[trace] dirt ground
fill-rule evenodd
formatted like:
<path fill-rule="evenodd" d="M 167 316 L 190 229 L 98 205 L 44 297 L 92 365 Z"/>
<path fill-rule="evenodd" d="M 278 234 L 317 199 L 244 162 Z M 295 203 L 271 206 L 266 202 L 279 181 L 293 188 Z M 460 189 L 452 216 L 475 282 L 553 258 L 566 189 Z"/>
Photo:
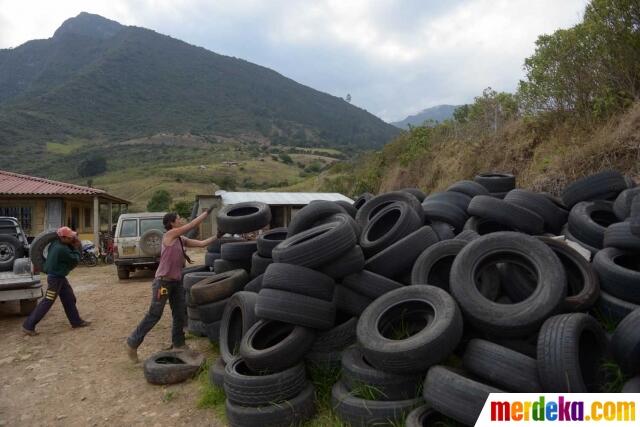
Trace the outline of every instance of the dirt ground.
<path fill-rule="evenodd" d="M 22 317 L 17 314 L 17 304 L 11 303 L 0 304 L 0 426 L 33 426 L 37 425 L 84 426 L 122 425 L 173 426 L 185 425 L 208 426 L 223 426 L 211 410 L 197 408 L 198 384 L 195 380 L 167 387 L 150 385 L 145 380 L 141 364 L 135 365 L 126 358 L 124 343 L 127 336 L 142 318 L 149 304 L 152 273 L 138 271 L 129 281 L 118 281 L 114 265 L 91 267 L 77 267 L 68 277 L 76 295 L 78 308 L 82 317 L 94 323 L 88 327 L 75 330 L 70 327 L 60 303 L 56 302 L 48 314 L 37 327 L 38 336 L 28 337 L 21 333 Z M 139 349 L 140 360 L 170 345 L 171 312 L 167 303 L 162 320 L 149 334 Z M 207 339 L 195 338 L 186 341 L 190 347 L 212 356 Z M 203 262 L 204 252 L 193 254 L 197 264 Z"/>

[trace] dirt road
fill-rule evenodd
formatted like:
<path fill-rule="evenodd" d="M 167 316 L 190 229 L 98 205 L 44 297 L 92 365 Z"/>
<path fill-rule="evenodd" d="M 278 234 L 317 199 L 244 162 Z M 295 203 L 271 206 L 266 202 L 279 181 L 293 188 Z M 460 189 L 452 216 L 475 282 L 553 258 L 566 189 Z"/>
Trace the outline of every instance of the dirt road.
<path fill-rule="evenodd" d="M 17 315 L 17 307 L 12 304 L 0 304 L 0 426 L 30 426 L 39 425 L 56 426 L 112 426 L 116 425 L 175 426 L 179 425 L 222 426 L 211 410 L 197 409 L 198 384 L 195 380 L 168 387 L 150 385 L 145 381 L 141 365 L 134 365 L 126 358 L 124 344 L 126 337 L 141 319 L 149 303 L 152 274 L 139 271 L 130 281 L 118 281 L 114 266 L 101 266 L 93 268 L 78 267 L 68 277 L 75 291 L 81 316 L 94 322 L 90 327 L 75 330 L 70 327 L 61 305 L 58 301 L 37 328 L 41 335 L 26 338 L 21 332 L 21 324 L 24 318 Z M 138 351 L 142 359 L 170 344 L 171 309 L 167 306 L 162 320 L 149 334 Z M 190 339 L 186 342 L 193 348 L 212 356 L 207 339 Z M 194 258 L 201 263 L 204 253 L 196 253 Z"/>

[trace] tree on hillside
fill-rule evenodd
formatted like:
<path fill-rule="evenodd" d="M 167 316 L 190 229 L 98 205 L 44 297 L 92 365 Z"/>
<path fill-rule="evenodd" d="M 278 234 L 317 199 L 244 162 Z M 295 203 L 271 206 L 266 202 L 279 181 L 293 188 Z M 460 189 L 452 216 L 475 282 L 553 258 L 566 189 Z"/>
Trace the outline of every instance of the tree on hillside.
<path fill-rule="evenodd" d="M 194 202 L 184 201 L 179 201 L 175 202 L 171 210 L 178 213 L 181 217 L 185 218 L 190 219 L 193 206 Z"/>
<path fill-rule="evenodd" d="M 103 173 L 107 170 L 106 160 L 103 156 L 95 155 L 83 160 L 78 164 L 77 168 L 77 172 L 80 177 L 88 177 L 97 175 Z"/>
<path fill-rule="evenodd" d="M 152 212 L 160 212 L 169 211 L 171 204 L 172 200 L 171 196 L 167 190 L 160 189 L 155 191 L 150 199 L 147 204 L 147 211 Z"/>

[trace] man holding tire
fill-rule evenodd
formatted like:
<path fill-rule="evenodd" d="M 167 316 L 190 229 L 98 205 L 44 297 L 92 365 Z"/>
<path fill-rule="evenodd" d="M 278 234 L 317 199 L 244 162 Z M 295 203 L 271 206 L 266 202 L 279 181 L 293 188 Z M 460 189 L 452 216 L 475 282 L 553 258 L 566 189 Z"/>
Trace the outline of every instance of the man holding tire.
<path fill-rule="evenodd" d="M 162 240 L 160 260 L 152 286 L 152 299 L 148 311 L 142 320 L 126 341 L 126 348 L 129 358 L 134 362 L 138 362 L 137 348 L 141 345 L 146 335 L 157 323 L 160 319 L 168 299 L 171 307 L 173 320 L 172 329 L 172 349 L 188 349 L 185 343 L 184 326 L 185 304 L 184 289 L 181 282 L 182 270 L 186 260 L 192 262 L 184 251 L 184 247 L 206 247 L 220 236 L 213 236 L 205 240 L 197 240 L 189 239 L 183 236 L 203 222 L 212 211 L 213 206 L 193 220 L 188 223 L 175 212 L 167 213 L 163 218 L 163 224 L 166 230 Z"/>
<path fill-rule="evenodd" d="M 43 270 L 47 275 L 48 287 L 44 297 L 23 324 L 22 330 L 27 335 L 34 336 L 38 334 L 35 330 L 36 326 L 48 312 L 59 295 L 66 315 L 73 328 L 87 327 L 91 322 L 81 319 L 76 306 L 76 297 L 66 277 L 72 269 L 78 265 L 81 255 L 81 243 L 76 234 L 68 227 L 60 227 L 56 233 L 59 238 L 50 244 Z"/>

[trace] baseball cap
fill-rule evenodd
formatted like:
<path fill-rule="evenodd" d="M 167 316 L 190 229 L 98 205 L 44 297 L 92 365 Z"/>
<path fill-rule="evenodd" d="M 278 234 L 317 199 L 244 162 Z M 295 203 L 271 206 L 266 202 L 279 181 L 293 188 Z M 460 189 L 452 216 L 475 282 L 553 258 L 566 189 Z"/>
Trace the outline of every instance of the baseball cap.
<path fill-rule="evenodd" d="M 60 237 L 76 237 L 77 233 L 70 229 L 69 227 L 63 226 L 64 227 L 60 227 L 57 231 L 57 235 Z"/>

